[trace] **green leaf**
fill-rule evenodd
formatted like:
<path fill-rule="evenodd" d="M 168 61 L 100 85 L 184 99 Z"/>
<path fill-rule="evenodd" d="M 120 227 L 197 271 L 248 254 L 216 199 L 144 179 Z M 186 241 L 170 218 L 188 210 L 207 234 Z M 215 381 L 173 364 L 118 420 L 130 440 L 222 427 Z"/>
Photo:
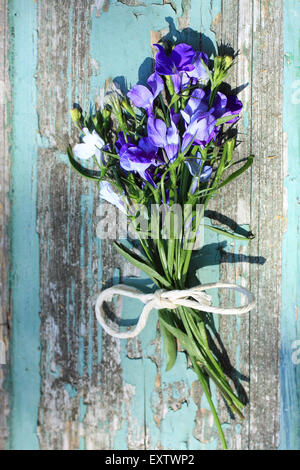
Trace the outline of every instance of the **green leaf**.
<path fill-rule="evenodd" d="M 211 82 L 212 82 L 212 75 L 210 70 L 207 65 L 204 61 L 205 60 L 201 59 L 202 66 L 204 67 L 208 75 Z"/>
<path fill-rule="evenodd" d="M 101 149 L 101 152 L 105 153 L 107 155 L 117 159 L 120 160 L 120 156 L 116 154 L 110 152 L 103 149 Z"/>
<path fill-rule="evenodd" d="M 160 108 L 156 108 L 156 113 L 158 117 L 164 121 L 165 121 L 165 116 L 163 112 Z"/>
<path fill-rule="evenodd" d="M 232 119 L 234 119 L 234 118 L 239 116 L 237 113 L 236 115 L 232 115 L 223 117 L 224 118 L 219 118 L 216 122 L 216 126 L 219 126 L 227 122 Z"/>
<path fill-rule="evenodd" d="M 173 272 L 174 267 L 174 263 L 175 247 L 175 243 L 174 234 L 172 233 L 167 245 L 168 247 L 168 252 L 167 254 L 168 258 L 167 262 L 169 269 L 168 267 L 171 277 Z"/>
<path fill-rule="evenodd" d="M 114 244 L 117 250 L 121 253 L 124 258 L 139 269 L 146 273 L 149 277 L 155 281 L 157 281 L 162 285 L 168 288 L 172 285 L 162 276 L 158 273 L 152 267 L 147 264 L 147 260 L 141 257 L 124 246 L 119 243 L 115 242 Z"/>
<path fill-rule="evenodd" d="M 171 334 L 167 328 L 162 324 L 164 323 L 160 323 L 160 328 L 163 340 L 164 351 L 166 356 L 166 371 L 169 371 L 174 365 L 176 361 L 177 353 L 177 345 L 176 340 L 173 334 Z"/>
<path fill-rule="evenodd" d="M 170 311 L 159 312 L 159 320 L 162 325 L 174 336 L 178 339 L 182 346 L 188 353 L 190 355 L 194 357 L 199 358 L 199 351 L 196 347 L 191 341 L 188 335 L 187 335 L 174 325 L 174 314 Z"/>
<path fill-rule="evenodd" d="M 253 234 L 250 233 L 248 237 L 244 236 L 234 235 L 236 234 L 227 231 L 223 229 L 221 229 L 205 224 L 204 223 L 204 227 L 209 229 L 217 233 L 222 235 L 227 236 L 234 239 L 246 241 L 253 240 L 251 239 L 255 238 Z"/>
<path fill-rule="evenodd" d="M 227 164 L 231 162 L 233 154 L 233 153 L 235 146 L 236 140 L 234 137 L 226 142 L 227 146 L 227 151 L 226 162 Z"/>
<path fill-rule="evenodd" d="M 232 181 L 243 173 L 253 164 L 254 156 L 255 155 L 250 155 L 247 160 L 247 161 L 243 167 L 233 173 L 227 178 L 219 185 L 218 189 L 223 187 Z"/>
<path fill-rule="evenodd" d="M 175 93 L 172 97 L 170 104 L 168 106 L 169 110 L 173 104 L 177 102 L 180 98 L 180 96 Z"/>
<path fill-rule="evenodd" d="M 71 147 L 67 147 L 67 153 L 71 166 L 82 176 L 88 179 L 96 180 L 98 181 L 99 180 L 101 176 L 101 172 L 99 171 L 89 169 L 85 168 L 81 165 L 74 159 L 73 154 Z"/>

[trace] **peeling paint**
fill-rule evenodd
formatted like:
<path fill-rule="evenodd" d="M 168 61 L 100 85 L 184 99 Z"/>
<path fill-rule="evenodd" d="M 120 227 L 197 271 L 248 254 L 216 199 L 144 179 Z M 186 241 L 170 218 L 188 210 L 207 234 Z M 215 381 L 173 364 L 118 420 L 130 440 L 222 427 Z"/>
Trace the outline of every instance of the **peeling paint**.
<path fill-rule="evenodd" d="M 143 1 L 137 0 L 117 0 L 118 2 L 130 7 L 140 7 L 138 6 L 146 7 L 146 5 Z"/>
<path fill-rule="evenodd" d="M 109 4 L 110 0 L 95 0 L 94 4 L 91 5 L 91 16 L 93 13 L 94 9 L 96 9 L 96 16 L 99 17 L 101 12 L 101 11 L 106 12 L 108 12 L 109 8 Z"/>

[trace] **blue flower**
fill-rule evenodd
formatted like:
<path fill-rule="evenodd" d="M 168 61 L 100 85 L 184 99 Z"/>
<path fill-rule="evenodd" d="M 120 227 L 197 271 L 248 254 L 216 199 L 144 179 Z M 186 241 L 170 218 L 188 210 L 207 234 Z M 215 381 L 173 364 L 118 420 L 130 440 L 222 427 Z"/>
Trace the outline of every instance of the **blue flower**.
<path fill-rule="evenodd" d="M 187 75 L 194 80 L 193 85 L 197 81 L 198 81 L 203 84 L 204 84 L 208 81 L 209 77 L 206 66 L 208 66 L 208 61 L 209 63 L 208 56 L 203 52 L 196 52 L 194 57 L 193 59 L 193 63 L 194 69 L 190 71 L 187 72 Z"/>
<path fill-rule="evenodd" d="M 213 112 L 214 116 L 218 119 L 222 117 L 228 116 L 239 115 L 242 110 L 243 105 L 239 99 L 234 95 L 227 96 L 218 91 L 218 93 L 213 104 L 214 111 Z M 236 116 L 226 122 L 228 123 L 233 123 L 238 120 L 239 116 Z"/>
<path fill-rule="evenodd" d="M 119 151 L 120 159 L 120 165 L 124 170 L 137 172 L 141 177 L 150 183 L 155 186 L 151 173 L 148 169 L 153 166 L 158 166 L 162 163 L 159 158 L 157 154 L 158 148 L 153 145 L 148 137 L 145 137 L 140 139 L 137 145 L 130 142 L 124 143 L 121 147 Z"/>
<path fill-rule="evenodd" d="M 211 108 L 209 108 L 210 91 L 205 91 L 202 89 L 196 89 L 193 92 L 184 110 L 181 111 L 182 116 L 186 124 L 186 131 L 183 137 L 183 149 L 185 149 L 193 139 L 195 144 L 201 145 L 203 147 L 218 135 L 220 128 L 217 124 L 217 120 L 226 116 L 233 116 L 240 113 L 242 108 L 242 103 L 233 95 L 228 97 L 219 91 L 215 98 Z M 229 123 L 233 123 L 238 119 L 238 115 L 226 122 Z"/>
<path fill-rule="evenodd" d="M 187 159 L 185 163 L 191 174 L 194 178 L 190 189 L 190 193 L 193 194 L 196 190 L 198 186 L 199 181 L 202 182 L 207 182 L 210 178 L 212 174 L 212 167 L 208 165 L 204 165 L 202 168 L 202 161 L 200 152 L 197 152 L 197 153 L 196 157 L 189 160 Z"/>
<path fill-rule="evenodd" d="M 202 52 L 197 52 L 189 45 L 183 43 L 175 46 L 168 57 L 163 47 L 158 44 L 153 44 L 158 50 L 155 58 L 156 62 L 155 71 L 162 75 L 172 76 L 172 80 L 175 92 L 178 94 L 182 90 L 186 88 L 190 83 L 194 85 L 199 81 L 202 83 L 206 83 L 209 77 L 206 68 L 203 64 L 203 62 L 208 66 L 208 58 L 206 54 Z"/>
<path fill-rule="evenodd" d="M 163 148 L 168 158 L 171 162 L 174 161 L 177 156 L 179 148 L 179 133 L 175 123 L 178 116 L 171 112 L 170 126 L 168 128 L 164 121 L 160 119 L 155 119 L 152 114 L 148 117 L 147 126 L 147 131 L 149 139 L 154 146 L 161 148 Z"/>
<path fill-rule="evenodd" d="M 198 145 L 199 145 L 203 148 L 211 141 L 214 136 L 214 132 L 216 124 L 216 120 L 211 111 L 204 113 L 198 110 L 190 119 L 185 132 L 183 135 L 182 146 L 182 152 L 192 143 Z"/>
<path fill-rule="evenodd" d="M 136 85 L 126 94 L 130 98 L 134 105 L 140 108 L 144 108 L 149 115 L 153 109 L 153 103 L 155 99 L 161 92 L 164 88 L 164 83 L 162 79 L 158 73 L 154 72 L 148 79 L 147 82 L 151 90 L 143 85 Z"/>

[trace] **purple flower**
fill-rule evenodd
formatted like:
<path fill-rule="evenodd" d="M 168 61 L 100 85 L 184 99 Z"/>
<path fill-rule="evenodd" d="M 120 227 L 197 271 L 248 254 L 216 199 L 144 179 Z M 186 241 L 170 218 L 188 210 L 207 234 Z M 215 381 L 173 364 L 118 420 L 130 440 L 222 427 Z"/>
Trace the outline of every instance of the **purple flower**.
<path fill-rule="evenodd" d="M 220 92 L 218 92 L 213 104 L 214 109 L 213 113 L 217 119 L 227 116 L 235 115 L 241 112 L 243 106 L 240 100 L 234 95 L 226 96 Z M 235 123 L 238 119 L 238 115 L 232 119 L 226 122 L 229 123 Z"/>
<path fill-rule="evenodd" d="M 197 52 L 189 45 L 183 43 L 175 46 L 169 57 L 165 52 L 164 48 L 158 44 L 153 44 L 158 50 L 156 57 L 156 66 L 155 68 L 156 72 L 162 75 L 172 75 L 172 80 L 175 92 L 178 93 L 189 85 L 189 83 L 196 84 L 198 80 L 202 83 L 205 83 L 209 78 L 205 67 L 202 62 L 203 61 L 208 66 L 208 58 L 206 54 L 202 52 Z"/>
<path fill-rule="evenodd" d="M 174 161 L 177 156 L 179 148 L 179 135 L 178 130 L 175 123 L 173 119 L 177 119 L 177 115 L 171 113 L 171 125 L 167 128 L 166 124 L 163 120 L 154 118 L 154 115 L 151 114 L 148 118 L 147 125 L 147 131 L 149 139 L 153 145 L 164 149 L 166 153 L 168 158 L 171 162 Z"/>
<path fill-rule="evenodd" d="M 192 117 L 189 124 L 187 125 L 185 133 L 183 134 L 182 149 L 183 152 L 192 142 L 197 145 L 199 145 L 203 148 L 211 141 L 214 136 L 214 132 L 216 123 L 216 120 L 211 111 L 204 113 L 198 110 Z"/>
<path fill-rule="evenodd" d="M 208 66 L 208 61 L 209 63 L 208 56 L 203 52 L 196 52 L 194 57 L 193 62 L 194 69 L 188 72 L 187 73 L 188 76 L 196 81 L 200 81 L 202 83 L 206 83 L 209 78 L 209 76 L 205 66 L 203 65 L 203 61 L 206 66 Z"/>
<path fill-rule="evenodd" d="M 192 94 L 184 110 L 181 112 L 183 117 L 188 125 L 191 121 L 193 115 L 198 112 L 206 113 L 206 112 L 210 111 L 214 116 L 216 120 L 222 117 L 227 116 L 235 115 L 240 113 L 242 109 L 242 104 L 236 96 L 232 95 L 227 97 L 227 96 L 220 92 L 218 92 L 216 96 L 212 105 L 211 109 L 209 110 L 209 105 L 210 91 L 205 91 L 201 89 L 196 89 Z M 238 118 L 238 117 L 226 122 L 230 123 L 235 122 Z"/>
<path fill-rule="evenodd" d="M 201 182 L 206 182 L 210 179 L 212 172 L 212 167 L 208 165 L 204 165 L 202 169 L 202 161 L 200 152 L 197 152 L 197 154 L 195 158 L 188 160 L 184 161 L 189 170 L 191 174 L 194 178 L 190 189 L 190 193 L 193 194 L 196 190 L 198 185 L 199 179 L 200 181 Z"/>
<path fill-rule="evenodd" d="M 205 91 L 201 89 L 196 89 L 192 94 L 185 108 L 181 113 L 186 125 L 186 131 L 183 137 L 183 142 L 182 146 L 183 150 L 187 147 L 194 138 L 194 143 L 202 146 L 203 147 L 212 139 L 217 137 L 219 130 L 219 126 L 216 125 L 218 119 L 222 117 L 238 114 L 242 108 L 242 103 L 234 96 L 227 97 L 222 93 L 218 92 L 211 108 L 209 110 L 209 105 L 210 91 Z M 236 121 L 239 117 L 236 117 L 226 122 L 231 123 Z"/>
<path fill-rule="evenodd" d="M 164 47 L 158 44 L 153 44 L 158 50 L 155 58 L 156 62 L 155 68 L 156 72 L 162 75 L 173 75 L 178 72 L 183 71 L 190 71 L 194 69 L 194 67 L 192 64 L 195 54 L 194 49 L 190 46 L 186 44 L 182 43 L 175 46 L 169 56 L 165 53 Z"/>
<path fill-rule="evenodd" d="M 126 137 L 127 141 L 126 143 L 125 137 L 123 132 L 119 132 L 118 134 L 118 138 L 116 142 L 115 143 L 115 147 L 118 153 L 120 153 L 120 151 L 123 145 L 129 143 L 127 144 L 132 144 L 132 142 L 129 136 L 127 134 Z"/>
<path fill-rule="evenodd" d="M 138 173 L 141 177 L 155 186 L 153 179 L 148 169 L 152 166 L 157 166 L 162 163 L 158 157 L 157 152 L 158 148 L 153 145 L 148 137 L 140 139 L 137 145 L 130 143 L 124 143 L 121 147 L 119 152 L 120 156 L 120 165 L 124 170 L 129 171 L 134 171 Z"/>
<path fill-rule="evenodd" d="M 182 116 L 187 124 L 190 124 L 192 118 L 195 114 L 199 112 L 204 113 L 208 112 L 209 108 L 208 106 L 209 102 L 209 94 L 202 89 L 197 88 L 193 92 L 184 110 L 181 111 Z"/>
<path fill-rule="evenodd" d="M 149 115 L 152 111 L 153 107 L 153 102 L 155 99 L 161 92 L 164 88 L 164 84 L 163 80 L 158 73 L 155 72 L 148 78 L 147 82 L 151 90 L 151 91 L 146 87 L 142 85 L 136 85 L 126 94 L 130 98 L 134 105 L 140 108 L 144 108 Z"/>
<path fill-rule="evenodd" d="M 183 90 L 185 90 L 192 81 L 192 79 L 188 76 L 186 72 L 178 72 L 173 75 L 172 76 L 172 81 L 174 88 L 175 93 L 178 94 Z"/>

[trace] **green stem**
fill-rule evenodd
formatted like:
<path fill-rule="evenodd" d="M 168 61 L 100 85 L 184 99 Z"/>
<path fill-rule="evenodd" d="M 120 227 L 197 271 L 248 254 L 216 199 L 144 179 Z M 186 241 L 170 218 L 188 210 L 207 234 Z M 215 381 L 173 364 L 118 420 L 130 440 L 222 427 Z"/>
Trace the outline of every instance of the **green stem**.
<path fill-rule="evenodd" d="M 213 403 L 210 391 L 205 376 L 197 364 L 194 358 L 192 356 L 191 359 L 193 366 L 194 370 L 198 377 L 201 385 L 205 394 L 210 407 L 214 417 L 215 423 L 217 427 L 219 434 L 224 450 L 228 449 L 226 441 L 218 415 L 215 407 Z"/>
<path fill-rule="evenodd" d="M 244 407 L 243 405 L 233 391 L 224 374 L 220 366 L 214 358 L 210 350 L 205 332 L 203 338 L 203 332 L 201 336 L 192 316 L 187 309 L 181 307 L 181 312 L 184 312 L 186 321 L 188 325 L 188 331 L 195 339 L 198 344 L 194 346 L 199 350 L 200 356 L 200 361 L 204 366 L 208 374 L 217 386 L 227 403 L 234 413 L 236 413 L 243 418 L 243 416 L 240 410 Z"/>

